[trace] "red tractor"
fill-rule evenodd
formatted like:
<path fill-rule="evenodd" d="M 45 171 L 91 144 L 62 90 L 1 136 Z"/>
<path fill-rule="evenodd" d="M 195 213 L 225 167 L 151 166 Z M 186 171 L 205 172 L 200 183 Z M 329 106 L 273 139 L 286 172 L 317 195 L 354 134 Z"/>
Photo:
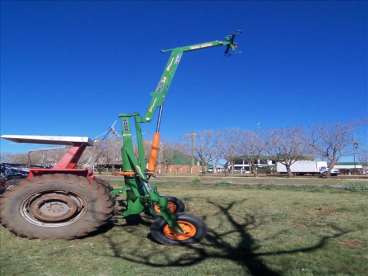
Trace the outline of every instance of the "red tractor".
<path fill-rule="evenodd" d="M 77 164 L 86 147 L 93 144 L 92 140 L 87 137 L 34 136 L 12 135 L 3 135 L 2 138 L 21 143 L 33 143 L 66 145 L 71 146 L 61 159 L 51 169 L 37 168 L 31 168 L 27 178 L 18 181 L 16 185 L 11 185 L 0 199 L 0 206 L 1 222 L 6 228 L 20 236 L 31 238 L 41 238 L 45 239 L 52 238 L 72 239 L 84 236 L 93 231 L 110 220 L 113 214 L 114 203 L 109 184 L 97 178 L 87 169 L 77 169 Z"/>

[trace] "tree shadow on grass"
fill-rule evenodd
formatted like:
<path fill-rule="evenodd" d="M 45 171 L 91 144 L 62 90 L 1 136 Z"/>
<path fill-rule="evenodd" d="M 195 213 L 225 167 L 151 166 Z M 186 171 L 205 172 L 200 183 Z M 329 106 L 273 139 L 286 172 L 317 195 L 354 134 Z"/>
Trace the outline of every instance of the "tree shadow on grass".
<path fill-rule="evenodd" d="M 230 225 L 232 229 L 225 231 L 220 231 L 218 226 L 213 229 L 209 229 L 205 240 L 198 244 L 189 245 L 183 244 L 184 250 L 180 251 L 179 255 L 167 249 L 167 246 L 155 245 L 147 249 L 147 240 L 140 238 L 134 249 L 129 249 L 122 244 L 114 241 L 112 237 L 107 235 L 103 235 L 112 253 L 112 257 L 118 258 L 138 264 L 142 264 L 154 267 L 175 267 L 192 266 L 209 259 L 219 259 L 232 261 L 242 267 L 245 273 L 253 275 L 280 275 L 280 273 L 267 266 L 261 257 L 268 256 L 311 252 L 323 248 L 329 240 L 342 236 L 348 232 L 334 225 L 329 225 L 334 234 L 323 236 L 316 243 L 309 246 L 296 248 L 287 250 L 280 250 L 264 252 L 259 252 L 260 247 L 256 243 L 255 239 L 247 232 L 262 225 L 262 222 L 257 222 L 254 216 L 248 214 L 240 224 L 237 220 L 229 211 L 242 201 L 235 201 L 230 203 L 225 206 L 209 201 L 207 202 L 219 210 L 215 215 L 221 215 L 225 220 L 220 218 L 219 222 L 219 226 L 225 223 Z M 265 239 L 270 240 L 277 238 L 283 232 L 280 232 Z M 238 239 L 234 242 L 233 235 L 237 235 Z M 131 234 L 140 234 L 135 232 L 131 232 Z"/>

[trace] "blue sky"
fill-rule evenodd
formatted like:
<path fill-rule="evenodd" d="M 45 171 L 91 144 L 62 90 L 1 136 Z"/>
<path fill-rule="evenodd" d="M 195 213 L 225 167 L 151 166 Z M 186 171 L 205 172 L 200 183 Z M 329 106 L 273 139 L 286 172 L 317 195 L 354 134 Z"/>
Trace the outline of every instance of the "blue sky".
<path fill-rule="evenodd" d="M 238 127 L 249 129 L 300 126 L 361 119 L 368 115 L 367 77 L 368 73 L 368 5 L 364 2 L 302 2 L 298 1 L 282 2 L 194 2 L 152 2 L 44 1 L 30 2 L 1 1 L 1 134 L 29 134 L 95 136 L 104 131 L 122 112 L 145 111 L 168 57 L 158 50 L 173 47 L 219 39 L 236 29 L 242 29 L 243 33 L 238 40 L 242 53 L 228 58 L 223 56 L 223 49 L 217 48 L 184 54 L 166 101 L 162 130 L 163 139 L 175 140 L 194 130 Z M 0 143 L 2 151 L 18 152 L 35 147 L 4 142 Z M 368 131 L 361 129 L 357 135 L 363 140 Z M 144 129 L 147 135 L 152 134 L 153 124 Z"/>

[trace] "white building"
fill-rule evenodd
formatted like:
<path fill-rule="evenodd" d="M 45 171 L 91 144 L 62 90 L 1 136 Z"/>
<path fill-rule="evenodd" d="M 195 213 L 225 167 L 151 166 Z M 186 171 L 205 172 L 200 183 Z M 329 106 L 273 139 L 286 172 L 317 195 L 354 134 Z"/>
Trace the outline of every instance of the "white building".
<path fill-rule="evenodd" d="M 252 167 L 250 160 L 245 159 L 241 158 L 239 158 L 235 160 L 233 165 L 228 163 L 225 165 L 228 170 L 232 170 L 236 173 L 245 174 L 251 173 L 251 165 Z M 255 162 L 256 169 L 268 169 L 272 171 L 274 169 L 276 162 L 272 160 L 264 159 L 258 159 L 256 163 Z"/>

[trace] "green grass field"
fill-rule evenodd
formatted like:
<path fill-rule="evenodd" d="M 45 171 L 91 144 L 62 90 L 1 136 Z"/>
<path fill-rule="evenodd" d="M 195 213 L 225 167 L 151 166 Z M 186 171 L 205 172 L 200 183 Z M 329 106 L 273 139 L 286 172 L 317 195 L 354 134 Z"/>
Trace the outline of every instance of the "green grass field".
<path fill-rule="evenodd" d="M 300 183 L 295 179 L 287 179 L 288 185 L 276 185 L 273 180 L 264 180 L 260 185 L 253 185 L 254 179 L 243 180 L 246 185 L 232 184 L 227 181 L 183 180 L 172 183 L 175 179 L 164 179 L 157 182 L 161 194 L 174 195 L 184 200 L 189 212 L 203 218 L 208 226 L 209 232 L 205 240 L 200 244 L 184 247 L 159 245 L 147 238 L 149 231 L 149 225 L 127 226 L 122 222 L 93 236 L 73 241 L 51 241 L 29 240 L 16 237 L 0 227 L 1 250 L 0 255 L 0 275 L 149 275 L 153 274 L 168 275 L 337 275 L 367 275 L 368 267 L 368 181 L 339 181 L 339 189 L 331 188 L 337 180 L 310 179 Z"/>

